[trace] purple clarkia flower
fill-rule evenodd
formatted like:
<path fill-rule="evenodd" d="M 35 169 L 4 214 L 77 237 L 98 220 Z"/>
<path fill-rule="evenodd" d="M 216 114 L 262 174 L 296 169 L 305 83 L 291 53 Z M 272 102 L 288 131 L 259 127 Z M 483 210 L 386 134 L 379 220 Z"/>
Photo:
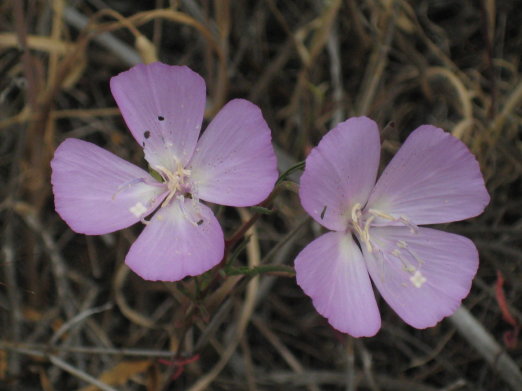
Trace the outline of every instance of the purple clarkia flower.
<path fill-rule="evenodd" d="M 93 235 L 101 235 L 125 228 L 141 221 L 147 225 L 131 247 L 124 262 L 143 279 L 173 281 L 203 273 L 219 263 L 224 253 L 223 232 L 211 209 L 199 200 L 237 207 L 254 205 L 265 199 L 270 193 L 277 178 L 276 160 L 271 143 L 271 134 L 259 108 L 246 100 L 236 99 L 225 105 L 198 140 L 204 114 L 206 90 L 204 80 L 187 67 L 155 63 L 147 65 L 139 65 L 112 78 L 110 84 L 112 93 L 133 136 L 142 147 L 148 164 L 158 175 L 152 175 L 140 168 L 91 143 L 75 139 L 67 139 L 57 148 L 52 163 L 52 181 L 56 210 L 75 232 Z M 144 219 L 155 212 L 148 222 Z"/>
<path fill-rule="evenodd" d="M 417 226 L 423 224 L 435 224 L 461 220 L 480 214 L 488 203 L 489 198 L 477 161 L 462 142 L 440 129 L 430 125 L 420 126 L 409 136 L 376 183 L 380 152 L 379 130 L 375 122 L 365 117 L 357 117 L 341 123 L 328 133 L 306 159 L 306 167 L 301 179 L 300 196 L 303 207 L 318 223 L 331 231 L 314 240 L 298 254 L 295 263 L 297 282 L 310 297 L 319 313 L 326 317 L 334 328 L 357 337 L 375 335 L 382 325 L 370 278 L 384 299 L 406 323 L 417 328 L 430 327 L 455 311 L 469 291 L 478 266 L 478 253 L 473 243 L 465 237 L 433 229 Z"/>

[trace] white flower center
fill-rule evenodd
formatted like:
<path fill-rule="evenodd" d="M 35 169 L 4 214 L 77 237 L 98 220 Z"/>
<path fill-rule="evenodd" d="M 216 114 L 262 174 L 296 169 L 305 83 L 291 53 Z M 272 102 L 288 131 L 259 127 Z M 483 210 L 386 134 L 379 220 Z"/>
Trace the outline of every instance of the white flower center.
<path fill-rule="evenodd" d="M 162 166 L 156 166 L 152 168 L 159 173 L 164 180 L 167 187 L 168 193 L 161 206 L 162 207 L 167 206 L 174 197 L 180 196 L 184 196 L 192 192 L 192 187 L 190 182 L 190 178 L 191 170 L 185 169 L 181 163 L 177 161 L 177 165 L 176 170 L 172 171 Z"/>
<path fill-rule="evenodd" d="M 157 166 L 153 167 L 161 176 L 166 184 L 168 193 L 161 205 L 161 208 L 168 206 L 173 198 L 175 198 L 179 201 L 178 205 L 182 214 L 192 225 L 197 226 L 202 225 L 204 222 L 203 216 L 199 202 L 196 185 L 191 179 L 191 170 L 187 169 L 178 161 L 176 164 L 176 169 L 172 171 L 162 166 Z M 192 204 L 192 211 L 187 210 L 185 204 L 185 196 L 191 198 Z M 157 217 L 160 221 L 163 217 L 160 213 Z"/>
<path fill-rule="evenodd" d="M 130 189 L 138 183 L 143 183 L 161 188 L 161 197 L 165 197 L 159 209 L 162 209 L 169 205 L 174 198 L 180 201 L 178 206 L 183 215 L 194 225 L 200 225 L 204 223 L 203 216 L 197 195 L 197 186 L 191 179 L 191 170 L 187 169 L 178 161 L 176 161 L 176 168 L 172 170 L 160 165 L 152 166 L 153 170 L 161 177 L 162 181 L 157 178 L 151 180 L 144 178 L 135 178 L 119 186 L 116 192 L 111 196 L 114 201 L 120 193 Z M 157 196 L 147 201 L 142 200 L 129 207 L 129 212 L 141 220 L 144 225 L 150 223 L 142 217 L 156 204 Z M 188 211 L 185 205 L 185 197 L 191 198 L 192 204 L 192 209 Z M 158 210 L 157 220 L 165 219 Z"/>

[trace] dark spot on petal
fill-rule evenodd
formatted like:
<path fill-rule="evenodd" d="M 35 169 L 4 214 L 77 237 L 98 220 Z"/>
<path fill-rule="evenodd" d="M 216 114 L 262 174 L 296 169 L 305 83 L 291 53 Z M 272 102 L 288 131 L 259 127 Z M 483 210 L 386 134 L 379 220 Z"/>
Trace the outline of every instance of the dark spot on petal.
<path fill-rule="evenodd" d="M 145 147 L 145 142 L 142 142 L 142 147 Z"/>
<path fill-rule="evenodd" d="M 320 215 L 320 218 L 323 219 L 325 215 L 327 208 L 327 206 L 325 205 Z"/>
<path fill-rule="evenodd" d="M 197 224 L 198 226 L 203 224 L 204 221 L 202 219 L 198 221 Z"/>
<path fill-rule="evenodd" d="M 158 116 L 158 120 L 160 121 L 164 121 L 164 117 L 162 116 Z"/>
<path fill-rule="evenodd" d="M 144 132 L 144 135 L 145 139 L 146 139 L 150 138 L 151 132 L 147 130 L 147 131 Z"/>

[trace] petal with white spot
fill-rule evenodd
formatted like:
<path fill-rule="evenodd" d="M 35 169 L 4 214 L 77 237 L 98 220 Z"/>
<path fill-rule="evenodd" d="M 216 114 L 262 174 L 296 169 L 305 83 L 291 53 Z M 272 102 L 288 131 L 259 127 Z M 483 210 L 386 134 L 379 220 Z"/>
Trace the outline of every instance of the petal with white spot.
<path fill-rule="evenodd" d="M 135 223 L 152 212 L 162 200 L 165 187 L 140 168 L 91 143 L 76 139 L 66 139 L 57 149 L 51 162 L 52 172 L 51 179 L 55 201 L 56 210 L 75 232 L 94 235 L 109 233 L 129 226 Z"/>
<path fill-rule="evenodd" d="M 363 247 L 364 256 L 373 282 L 385 300 L 406 323 L 418 328 L 432 327 L 443 318 L 452 314 L 459 306 L 463 298 L 467 296 L 471 287 L 472 280 L 478 268 L 478 253 L 473 243 L 468 239 L 462 236 L 428 228 L 419 228 L 415 234 L 406 227 L 373 227 L 370 232 L 374 250 L 370 253 Z M 380 248 L 381 253 L 375 247 Z"/>

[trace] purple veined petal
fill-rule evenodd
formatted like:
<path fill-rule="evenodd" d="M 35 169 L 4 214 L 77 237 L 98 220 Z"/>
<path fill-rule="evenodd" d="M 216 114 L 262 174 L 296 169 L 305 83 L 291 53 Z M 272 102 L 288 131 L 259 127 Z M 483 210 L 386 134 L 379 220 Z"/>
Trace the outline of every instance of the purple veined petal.
<path fill-rule="evenodd" d="M 222 230 L 212 211 L 206 206 L 191 199 L 176 199 L 167 206 L 159 209 L 131 247 L 125 261 L 128 266 L 137 274 L 146 280 L 177 281 L 187 276 L 194 276 L 204 273 L 219 263 L 224 255 L 224 239 Z"/>
<path fill-rule="evenodd" d="M 93 235 L 109 233 L 129 226 L 135 223 L 152 212 L 162 200 L 165 187 L 140 168 L 91 143 L 76 139 L 66 139 L 56 150 L 53 160 L 51 161 L 52 173 L 51 179 L 55 201 L 55 209 L 75 232 Z"/>
<path fill-rule="evenodd" d="M 490 198 L 485 186 L 478 162 L 465 145 L 456 138 L 440 129 L 430 125 L 423 125 L 415 130 L 407 139 L 378 180 L 368 202 L 368 208 L 372 208 L 396 217 L 405 217 L 414 224 L 434 224 L 462 220 L 480 214 L 488 203 Z"/>
<path fill-rule="evenodd" d="M 171 66 L 157 62 L 148 65 L 140 64 L 112 78 L 110 82 L 111 91 L 121 111 L 127 125 L 138 143 L 144 147 L 146 159 L 153 168 L 159 166 L 174 172 L 179 163 L 183 166 L 190 160 L 200 133 L 205 105 L 205 96 L 206 90 L 204 80 L 196 73 L 185 66 Z"/>
<path fill-rule="evenodd" d="M 462 236 L 428 228 L 419 228 L 416 234 L 405 227 L 373 227 L 370 232 L 372 243 L 383 252 L 374 251 L 370 253 L 363 247 L 364 254 L 372 280 L 385 300 L 406 323 L 417 328 L 424 328 L 433 326 L 445 317 L 453 314 L 470 291 L 472 280 L 478 268 L 478 253 L 473 243 L 468 239 Z"/>
<path fill-rule="evenodd" d="M 351 217 L 352 208 L 358 203 L 363 207 L 371 190 L 375 183 L 378 168 L 380 153 L 380 139 L 377 124 L 371 119 L 364 117 L 355 117 L 339 124 L 325 135 L 317 146 L 311 152 L 307 158 L 304 172 L 301 177 L 300 196 L 301 202 L 304 208 L 316 221 L 330 230 L 341 231 L 345 230 Z"/>
<path fill-rule="evenodd" d="M 271 134 L 259 108 L 246 100 L 234 99 L 224 106 L 209 125 L 198 142 L 193 158 L 190 163 L 191 175 L 197 196 L 204 200 L 219 204 L 233 206 L 247 206 L 254 205 L 262 201 L 270 194 L 278 175 L 276 159 L 271 142 Z"/>
<path fill-rule="evenodd" d="M 299 253 L 295 261 L 295 266 L 297 283 L 312 300 L 315 307 L 320 314 L 327 318 L 330 324 L 339 331 L 347 333 L 355 337 L 372 336 L 376 334 L 381 325 L 379 313 L 374 294 L 364 260 L 361 252 L 350 235 L 338 232 L 328 232 L 313 241 Z"/>

